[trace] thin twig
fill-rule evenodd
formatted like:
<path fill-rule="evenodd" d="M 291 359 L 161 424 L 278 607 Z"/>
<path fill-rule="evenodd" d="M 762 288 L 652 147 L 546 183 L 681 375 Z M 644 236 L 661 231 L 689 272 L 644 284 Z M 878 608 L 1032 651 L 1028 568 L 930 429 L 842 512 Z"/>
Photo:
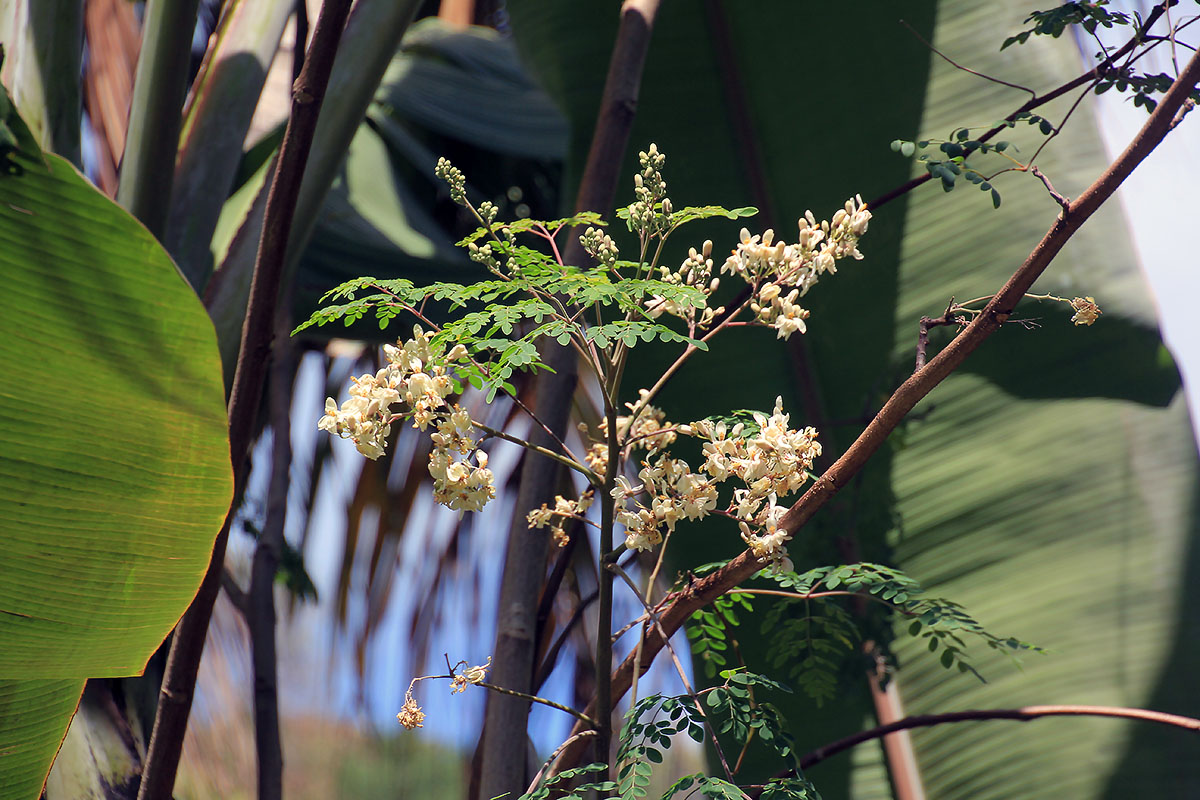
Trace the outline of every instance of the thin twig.
<path fill-rule="evenodd" d="M 1031 168 L 1031 173 L 1042 182 L 1051 196 L 1060 206 L 1064 214 L 1070 209 L 1070 200 L 1055 190 L 1049 179 L 1036 165 Z"/>
<path fill-rule="evenodd" d="M 1155 6 L 1147 16 L 1142 25 L 1126 43 L 1109 57 L 1092 69 L 1048 92 L 1031 98 L 1003 119 L 1010 122 L 1020 114 L 1032 110 L 1048 103 L 1080 86 L 1096 80 L 1109 73 L 1116 61 L 1135 50 L 1145 39 L 1146 33 L 1163 14 L 1166 6 L 1165 2 Z M 932 179 L 932 173 L 926 173 L 910 180 L 869 201 L 866 206 L 874 210 L 904 195 Z M 1008 127 L 1001 125 L 993 127 L 976 139 L 981 142 L 989 141 Z"/>
<path fill-rule="evenodd" d="M 935 327 L 961 324 L 961 318 L 952 315 L 957 305 L 952 297 L 943 315 L 938 318 L 923 316 L 920 321 L 917 347 L 915 371 L 922 369 L 925 365 L 930 330 Z"/>
<path fill-rule="evenodd" d="M 596 736 L 598 732 L 593 729 L 588 729 L 575 734 L 570 737 L 555 749 L 543 763 L 542 767 L 534 777 L 526 791 L 525 794 L 531 794 L 538 786 L 547 769 L 564 749 L 576 741 L 584 737 Z"/>
<path fill-rule="evenodd" d="M 472 419 L 471 425 L 485 432 L 488 436 L 505 440 L 519 445 L 531 451 L 556 461 L 581 474 L 595 486 L 601 486 L 602 479 L 591 470 L 577 462 L 572 458 L 558 454 L 546 448 L 531 443 L 509 434 L 501 430 L 493 428 Z"/>
<path fill-rule="evenodd" d="M 533 694 L 521 692 L 486 682 L 481 681 L 474 684 L 494 692 L 519 698 L 551 707 L 569 714 L 589 725 L 594 729 L 598 728 L 598 722 L 584 713 L 563 704 Z"/>
<path fill-rule="evenodd" d="M 931 51 L 955 68 L 991 82 L 1028 93 L 1036 100 L 1037 94 L 1034 90 L 1022 85 L 1009 82 L 963 66 L 944 54 L 922 36 L 906 20 L 900 19 L 900 24 L 907 28 L 909 32 Z"/>
<path fill-rule="evenodd" d="M 559 635 L 545 654 L 534 681 L 535 691 L 539 691 L 553 669 L 557 660 L 557 656 L 569 635 L 582 619 L 587 607 L 597 600 L 599 596 L 598 591 L 593 591 L 587 597 L 582 598 L 563 628 Z"/>
<path fill-rule="evenodd" d="M 896 731 L 956 722 L 1001 719 L 1026 721 L 1053 716 L 1094 716 L 1132 719 L 1160 724 L 1200 733 L 1200 719 L 1154 711 L 1130 708 L 1080 705 L 1047 705 L 1008 709 L 991 709 L 911 716 L 893 723 L 854 734 L 812 751 L 802 757 L 799 762 L 800 769 L 806 769 L 832 756 L 864 742 L 879 738 Z"/>
<path fill-rule="evenodd" d="M 722 747 L 703 709 L 703 704 L 689 680 L 682 664 L 658 618 L 634 582 L 625 571 L 615 564 L 608 568 L 624 581 L 644 608 L 650 620 L 664 639 L 666 647 L 686 692 L 692 700 L 697 710 L 705 721 L 705 726 L 727 779 L 732 783 L 733 775 Z M 635 656 L 635 665 L 634 674 L 635 680 L 640 667 L 640 658 Z M 639 642 L 638 651 L 643 646 L 645 639 L 644 635 Z"/>
<path fill-rule="evenodd" d="M 1169 127 L 1172 130 L 1182 122 L 1185 116 L 1195 108 L 1196 104 L 1195 100 L 1189 97 L 1181 107 L 1171 122 Z"/>

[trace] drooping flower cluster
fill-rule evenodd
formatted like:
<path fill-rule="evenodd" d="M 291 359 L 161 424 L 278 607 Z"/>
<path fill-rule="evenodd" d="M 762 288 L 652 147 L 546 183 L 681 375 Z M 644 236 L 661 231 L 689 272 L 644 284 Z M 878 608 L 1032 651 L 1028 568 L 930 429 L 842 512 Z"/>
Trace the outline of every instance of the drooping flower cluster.
<path fill-rule="evenodd" d="M 783 413 L 782 398 L 778 398 L 771 416 L 756 412 L 752 416 L 757 432 L 749 436 L 745 423 L 737 423 L 731 428 L 724 422 L 700 421 L 687 426 L 687 432 L 706 441 L 701 449 L 706 459 L 701 469 L 719 483 L 736 476 L 745 486 L 735 490 L 731 509 L 738 519 L 743 539 L 757 557 L 775 560 L 784 557 L 787 533 L 778 526 L 787 509 L 778 503 L 778 498 L 796 491 L 806 482 L 814 460 L 821 452 L 816 430 L 810 427 L 795 431 L 789 427 L 790 415 Z"/>
<path fill-rule="evenodd" d="M 543 504 L 540 508 L 529 512 L 527 518 L 530 528 L 542 528 L 550 525 L 553 542 L 561 548 L 570 542 L 565 530 L 565 522 L 569 519 L 583 519 L 594 499 L 594 490 L 588 489 L 579 498 L 572 500 L 557 494 L 553 510 L 547 504 Z"/>
<path fill-rule="evenodd" d="M 413 695 L 413 687 L 411 683 L 401 710 L 397 715 L 397 719 L 400 724 L 407 729 L 411 730 L 416 728 L 423 727 L 423 723 L 425 718 L 425 714 L 421 708 L 417 704 Z"/>
<path fill-rule="evenodd" d="M 722 266 L 721 272 L 738 276 L 755 288 L 756 294 L 750 308 L 759 323 L 776 329 L 778 338 L 786 339 L 794 332 L 805 333 L 808 311 L 795 304 L 825 273 L 836 274 L 836 261 L 848 257 L 858 260 L 863 257 L 857 248 L 858 239 L 866 232 L 871 214 L 857 195 L 835 213 L 832 221 L 817 222 L 811 211 L 798 221 L 799 233 L 796 244 L 775 241 L 774 231 L 769 229 L 760 236 L 742 228 L 738 246 Z"/>
<path fill-rule="evenodd" d="M 487 468 L 487 454 L 477 449 L 471 434 L 472 423 L 468 412 L 457 404 L 450 406 L 446 399 L 454 390 L 454 385 L 441 361 L 452 363 L 468 357 L 466 349 L 459 344 L 440 359 L 432 348 L 430 338 L 419 326 L 414 328 L 413 338 L 398 346 L 384 345 L 383 350 L 388 363 L 373 375 L 367 374 L 352 379 L 350 398 L 339 407 L 334 398 L 326 398 L 325 415 L 318 421 L 318 428 L 352 440 L 361 454 L 374 460 L 382 455 L 394 420 L 410 416 L 415 427 L 423 431 L 433 425 L 435 429 L 431 436 L 434 446 L 429 463 L 429 471 L 434 481 L 434 494 L 438 502 L 458 511 L 479 510 L 495 495 L 493 474 Z M 474 451 L 477 466 L 472 467 L 469 460 L 456 460 L 454 453 L 469 456 Z M 393 413 L 392 406 L 401 403 L 406 407 L 403 413 Z"/>
<path fill-rule="evenodd" d="M 644 461 L 639 475 L 640 485 L 635 486 L 624 476 L 618 476 L 612 495 L 616 503 L 616 521 L 626 528 L 626 546 L 632 549 L 648 550 L 661 543 L 664 529 L 671 533 L 680 519 L 697 520 L 707 516 L 717 505 L 717 487 L 707 476 L 693 472 L 684 460 L 663 455 L 653 461 Z M 643 491 L 651 498 L 648 508 L 636 498 Z M 632 509 L 628 504 L 632 500 Z"/>
<path fill-rule="evenodd" d="M 787 532 L 778 526 L 787 509 L 778 499 L 798 490 L 808 480 L 814 459 L 822 453 L 815 428 L 790 429 L 790 416 L 783 411 L 782 399 L 778 397 L 772 414 L 753 412 L 752 423 L 729 424 L 707 420 L 678 426 L 666 421 L 662 412 L 648 405 L 631 425 L 628 417 L 619 418 L 620 442 L 643 445 L 649 452 L 641 465 L 636 486 L 627 476 L 619 475 L 611 493 L 616 502 L 615 519 L 626 528 L 626 547 L 645 551 L 659 545 L 680 519 L 699 520 L 718 508 L 718 485 L 734 477 L 744 485 L 735 489 L 727 509 L 722 512 L 737 518 L 743 539 L 757 557 L 779 563 L 786 557 Z M 701 439 L 704 462 L 696 472 L 686 462 L 662 452 L 680 433 Z M 608 454 L 601 443 L 593 447 L 592 468 L 602 467 Z M 553 514 L 544 507 L 540 514 Z"/>
<path fill-rule="evenodd" d="M 486 663 L 478 666 L 467 666 L 465 662 L 461 662 L 452 670 L 451 687 L 452 694 L 462 694 L 468 685 L 479 684 L 485 680 L 487 671 L 490 667 L 492 656 L 488 656 Z"/>

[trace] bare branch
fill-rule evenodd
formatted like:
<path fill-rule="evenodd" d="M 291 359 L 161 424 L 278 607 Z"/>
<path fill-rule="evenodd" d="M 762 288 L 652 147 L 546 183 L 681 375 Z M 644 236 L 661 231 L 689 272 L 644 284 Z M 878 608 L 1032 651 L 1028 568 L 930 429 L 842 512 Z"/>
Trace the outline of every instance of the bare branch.
<path fill-rule="evenodd" d="M 910 32 L 916 38 L 930 50 L 952 66 L 962 71 L 992 82 L 1028 93 L 1035 100 L 1038 96 L 1034 90 L 1022 85 L 1009 82 L 963 66 L 953 60 L 939 50 L 923 37 L 905 20 L 899 20 L 900 24 L 907 28 Z"/>
<path fill-rule="evenodd" d="M 800 758 L 800 769 L 806 769 L 830 757 L 867 741 L 880 738 L 897 731 L 956 722 L 1000 719 L 1025 721 L 1054 716 L 1094 716 L 1132 719 L 1160 724 L 1200 733 L 1200 719 L 1153 711 L 1130 708 L 1080 705 L 1049 705 L 1007 709 L 972 710 L 957 712 L 911 716 L 893 723 L 857 733 L 816 749 Z"/>

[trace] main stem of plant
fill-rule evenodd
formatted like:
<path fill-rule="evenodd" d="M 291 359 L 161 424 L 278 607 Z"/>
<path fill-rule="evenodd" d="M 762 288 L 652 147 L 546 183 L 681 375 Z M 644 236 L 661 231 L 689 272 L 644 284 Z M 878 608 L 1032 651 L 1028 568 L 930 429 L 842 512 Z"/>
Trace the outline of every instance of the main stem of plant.
<path fill-rule="evenodd" d="M 231 459 L 234 473 L 234 498 L 238 498 L 245 483 L 249 450 L 257 411 L 261 399 L 288 238 L 313 135 L 339 41 L 352 0 L 324 0 L 303 71 L 293 87 L 291 111 L 268 197 L 229 405 Z M 138 796 L 138 800 L 170 800 L 172 793 L 209 622 L 219 590 L 228 535 L 235 508 L 231 507 L 215 542 L 212 557 L 197 595 L 175 629 Z"/>
<path fill-rule="evenodd" d="M 595 130 L 575 203 L 575 210 L 604 212 L 612 207 L 638 101 L 640 83 L 659 0 L 624 0 Z M 535 621 L 539 590 L 544 583 L 544 554 L 530 565 L 531 551 L 545 548 L 530 546 L 532 531 L 522 529 L 520 521 L 514 525 L 502 580 L 500 611 L 492 680 L 504 687 L 531 690 L 535 642 L 514 624 L 525 618 Z M 527 737 L 512 735 L 527 725 L 528 703 L 514 698 L 490 697 L 486 711 L 479 781 L 480 790 L 475 796 L 484 800 L 504 794 L 516 797 L 529 783 L 524 769 Z M 565 430 L 566 414 L 574 388 L 576 358 L 572 350 L 551 350 L 547 361 L 557 372 L 539 376 L 537 417 L 548 422 L 555 417 L 542 404 L 559 404 Z M 543 474 L 533 462 L 522 473 L 522 489 L 518 498 L 519 515 L 553 498 L 557 483 L 557 470 L 550 471 L 547 479 L 529 480 L 527 474 Z M 564 247 L 564 262 L 581 265 L 587 257 L 574 234 Z M 603 565 L 603 554 L 612 550 L 610 533 L 607 551 L 602 543 L 598 570 L 600 586 L 613 580 Z M 597 668 L 597 683 L 607 685 L 605 670 Z M 575 741 L 585 746 L 596 737 L 584 736 Z M 592 716 L 606 726 L 608 718 Z M 611 637 L 611 627 L 601 637 Z M 532 571 L 534 580 L 525 576 Z"/>
<path fill-rule="evenodd" d="M 612 713 L 612 615 L 613 589 L 615 576 L 609 567 L 614 556 L 614 521 L 615 501 L 611 493 L 615 483 L 620 453 L 618 445 L 617 412 L 614 396 L 611 402 L 606 402 L 608 460 L 600 502 L 601 510 L 601 522 L 598 558 L 598 582 L 599 588 L 598 617 L 595 648 L 597 685 L 595 702 L 596 708 L 595 718 L 600 726 L 596 740 L 597 762 L 610 764 Z"/>

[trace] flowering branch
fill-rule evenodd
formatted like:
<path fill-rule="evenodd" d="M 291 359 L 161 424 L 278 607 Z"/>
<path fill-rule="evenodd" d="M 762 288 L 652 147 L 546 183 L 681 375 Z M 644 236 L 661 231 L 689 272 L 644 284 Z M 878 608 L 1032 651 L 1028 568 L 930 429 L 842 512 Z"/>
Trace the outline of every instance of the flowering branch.
<path fill-rule="evenodd" d="M 1107 170 L 1060 215 L 1021 266 L 958 337 L 899 387 L 849 448 L 784 515 L 778 526 L 791 536 L 808 522 L 823 505 L 857 474 L 914 406 L 955 370 L 986 339 L 1008 320 L 1021 298 L 1088 218 L 1115 193 L 1116 189 L 1167 135 L 1173 118 L 1200 78 L 1200 55 L 1193 57 L 1129 145 Z M 725 566 L 685 587 L 659 617 L 663 633 L 672 635 L 697 610 L 754 575 L 765 563 L 750 550 L 745 550 Z M 614 697 L 620 697 L 632 683 L 633 660 L 630 656 L 616 670 L 612 679 Z M 658 628 L 646 632 L 643 656 L 651 661 L 666 643 Z M 578 747 L 565 748 L 556 765 L 557 770 L 575 765 L 583 754 Z"/>

